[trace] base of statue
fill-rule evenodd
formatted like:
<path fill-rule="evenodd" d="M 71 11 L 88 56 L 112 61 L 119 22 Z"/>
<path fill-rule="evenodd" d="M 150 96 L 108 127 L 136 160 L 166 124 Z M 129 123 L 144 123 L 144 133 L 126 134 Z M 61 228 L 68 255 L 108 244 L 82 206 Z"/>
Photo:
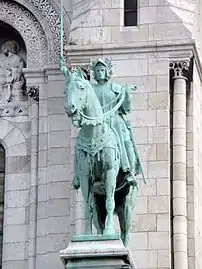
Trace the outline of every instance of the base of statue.
<path fill-rule="evenodd" d="M 119 236 L 120 235 L 93 235 L 89 236 L 85 235 L 76 235 L 72 236 L 71 240 L 68 246 L 65 250 L 60 250 L 60 257 L 66 269 L 97 269 L 99 268 L 104 269 L 132 269 L 136 268 L 129 251 L 127 248 L 125 248 Z"/>

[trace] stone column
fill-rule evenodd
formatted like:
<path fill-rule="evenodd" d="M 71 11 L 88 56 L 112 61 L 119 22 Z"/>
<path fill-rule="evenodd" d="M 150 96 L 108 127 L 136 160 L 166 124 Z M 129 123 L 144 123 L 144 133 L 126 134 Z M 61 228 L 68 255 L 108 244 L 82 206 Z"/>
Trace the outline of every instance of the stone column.
<path fill-rule="evenodd" d="M 170 68 L 174 71 L 174 75 L 173 80 L 174 80 L 173 91 L 173 154 L 173 167 L 172 190 L 173 222 L 174 265 L 175 269 L 188 269 L 187 242 L 187 217 L 186 184 L 186 81 L 185 72 L 188 68 L 188 62 L 184 61 L 182 62 L 176 62 L 170 63 Z"/>

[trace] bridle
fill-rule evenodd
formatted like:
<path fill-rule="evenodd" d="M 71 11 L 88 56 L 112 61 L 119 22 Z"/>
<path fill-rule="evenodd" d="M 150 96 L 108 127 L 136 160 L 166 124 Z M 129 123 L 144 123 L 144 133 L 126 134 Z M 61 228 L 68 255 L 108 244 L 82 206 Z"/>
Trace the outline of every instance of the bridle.
<path fill-rule="evenodd" d="M 84 123 L 87 125 L 96 125 L 101 123 L 109 118 L 114 114 L 115 114 L 122 104 L 124 100 L 125 96 L 125 88 L 128 86 L 124 85 L 121 91 L 116 98 L 115 98 L 109 103 L 102 107 L 102 110 L 106 107 L 118 101 L 118 103 L 111 109 L 106 112 L 103 112 L 103 114 L 97 117 L 90 117 L 84 114 L 82 108 L 78 109 L 78 112 L 77 112 L 83 119 L 83 125 Z"/>

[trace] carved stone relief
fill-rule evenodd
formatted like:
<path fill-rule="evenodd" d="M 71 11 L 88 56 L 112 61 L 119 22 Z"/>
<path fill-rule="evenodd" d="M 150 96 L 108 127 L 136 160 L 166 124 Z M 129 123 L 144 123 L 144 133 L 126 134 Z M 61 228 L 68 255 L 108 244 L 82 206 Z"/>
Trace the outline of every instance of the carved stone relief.
<path fill-rule="evenodd" d="M 36 66 L 43 65 L 48 62 L 48 45 L 45 33 L 40 24 L 32 14 L 26 9 L 22 6 L 18 4 L 13 1 L 8 0 L 4 0 L 0 2 L 0 20 L 1 20 L 10 25 L 18 31 L 22 37 L 26 44 L 27 50 L 27 60 L 28 66 Z"/>
<path fill-rule="evenodd" d="M 0 55 L 0 104 L 2 103 L 14 101 L 25 101 L 25 80 L 22 70 L 24 66 L 24 62 L 22 58 L 18 55 L 19 50 L 19 46 L 17 42 L 14 40 L 8 40 L 3 44 Z"/>
<path fill-rule="evenodd" d="M 174 76 L 176 77 L 183 76 L 187 76 L 185 75 L 186 71 L 190 70 L 189 69 L 189 62 L 191 61 L 187 60 L 185 61 L 176 61 L 170 62 L 170 69 L 174 71 Z"/>
<path fill-rule="evenodd" d="M 0 19 L 5 22 L 14 27 L 22 36 L 26 44 L 28 52 L 28 66 L 33 65 L 37 63 L 41 64 L 48 63 L 57 63 L 59 59 L 60 37 L 60 22 L 59 13 L 55 9 L 53 5 L 47 0 L 27 0 L 36 7 L 41 14 L 46 20 L 49 26 L 52 36 L 51 38 L 53 42 L 54 46 L 52 50 L 48 52 L 48 44 L 46 36 L 44 30 L 40 24 L 30 11 L 26 9 L 22 6 L 10 0 L 0 0 Z M 68 40 L 64 34 L 64 44 Z"/>
<path fill-rule="evenodd" d="M 189 82 L 192 81 L 193 81 L 193 57 L 189 58 L 191 59 L 183 60 L 174 60 L 169 63 L 170 73 L 171 71 L 171 77 L 175 77 L 173 78 L 180 77 L 185 77 Z"/>
<path fill-rule="evenodd" d="M 7 117 L 24 116 L 28 116 L 28 106 L 27 102 L 25 102 L 21 103 L 23 102 L 16 104 L 15 105 L 11 103 L 11 105 L 7 106 L 8 105 L 0 106 L 0 117 Z"/>
<path fill-rule="evenodd" d="M 39 86 L 28 86 L 27 89 L 28 96 L 30 96 L 33 100 L 38 101 L 39 101 Z"/>

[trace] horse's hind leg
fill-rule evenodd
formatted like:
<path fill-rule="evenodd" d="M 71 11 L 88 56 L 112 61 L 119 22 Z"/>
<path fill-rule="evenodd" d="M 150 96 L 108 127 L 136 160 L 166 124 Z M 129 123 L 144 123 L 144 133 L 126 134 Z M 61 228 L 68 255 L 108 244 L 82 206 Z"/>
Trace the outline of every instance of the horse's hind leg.
<path fill-rule="evenodd" d="M 126 197 L 125 201 L 120 207 L 117 213 L 118 215 L 120 225 L 121 229 L 121 238 L 125 246 L 129 245 L 128 244 L 129 238 L 129 231 L 132 221 L 132 215 L 133 209 L 135 205 L 137 196 L 137 191 L 138 191 L 136 186 L 131 186 L 128 194 Z"/>
<path fill-rule="evenodd" d="M 125 205 L 123 203 L 116 211 L 119 221 L 121 233 L 121 239 L 125 246 L 125 236 L 124 229 L 125 231 L 124 223 L 125 225 L 124 218 L 124 209 Z"/>
<path fill-rule="evenodd" d="M 129 224 L 131 221 L 132 210 L 130 206 L 123 204 L 120 208 L 118 213 L 117 211 L 117 213 L 119 220 L 121 231 L 121 239 L 124 245 L 125 246 L 127 247 L 129 239 L 129 232 L 130 224 Z"/>
<path fill-rule="evenodd" d="M 99 215 L 100 213 L 98 212 L 96 207 L 94 203 L 93 212 L 93 222 L 95 227 L 97 231 L 97 234 L 103 234 L 104 226 L 105 225 L 102 225 Z"/>

